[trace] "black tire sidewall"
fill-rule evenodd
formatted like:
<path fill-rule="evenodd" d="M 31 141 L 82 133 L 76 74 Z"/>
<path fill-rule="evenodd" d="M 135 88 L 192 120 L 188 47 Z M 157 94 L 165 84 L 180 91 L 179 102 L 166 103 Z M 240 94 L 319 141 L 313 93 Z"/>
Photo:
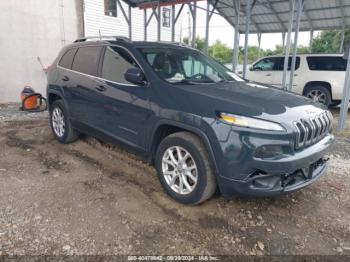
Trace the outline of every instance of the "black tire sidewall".
<path fill-rule="evenodd" d="M 315 90 L 322 91 L 326 96 L 326 102 L 325 106 L 329 107 L 332 101 L 331 99 L 331 95 L 329 91 L 326 87 L 322 86 L 313 86 L 309 88 L 308 88 L 305 94 L 306 97 L 311 91 Z"/>
<path fill-rule="evenodd" d="M 207 172 L 208 172 L 204 160 L 205 156 L 203 156 L 197 148 L 196 145 L 189 141 L 176 137 L 169 137 L 165 138 L 159 146 L 156 154 L 155 163 L 156 168 L 158 177 L 164 189 L 168 195 L 177 201 L 184 204 L 195 204 L 201 201 L 204 192 L 208 182 Z M 186 195 L 182 195 L 175 192 L 170 188 L 164 178 L 162 170 L 162 159 L 164 154 L 166 150 L 173 146 L 180 146 L 187 150 L 192 156 L 196 164 L 198 173 L 197 184 L 192 192 Z"/>
<path fill-rule="evenodd" d="M 71 128 L 70 123 L 67 116 L 67 112 L 62 101 L 60 100 L 56 100 L 58 101 L 54 101 L 50 108 L 50 125 L 53 133 L 55 137 L 58 141 L 62 143 L 66 143 L 68 138 L 69 134 Z M 61 136 L 58 136 L 54 130 L 52 120 L 52 113 L 55 108 L 59 107 L 61 111 L 62 111 L 64 119 L 65 125 L 64 135 L 60 137 Z"/>

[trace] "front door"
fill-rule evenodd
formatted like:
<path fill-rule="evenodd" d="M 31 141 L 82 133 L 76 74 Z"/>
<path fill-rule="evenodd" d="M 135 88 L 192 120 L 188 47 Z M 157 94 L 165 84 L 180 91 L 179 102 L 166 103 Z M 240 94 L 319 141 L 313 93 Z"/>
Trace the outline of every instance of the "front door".
<path fill-rule="evenodd" d="M 264 58 L 259 61 L 252 66 L 247 72 L 246 78 L 249 80 L 257 82 L 271 85 L 275 85 L 275 86 L 279 84 L 277 81 L 275 74 L 278 72 L 278 67 L 281 61 L 281 57 L 267 57 L 269 58 Z"/>
<path fill-rule="evenodd" d="M 150 109 L 149 100 L 149 95 L 152 90 L 149 86 L 135 85 L 127 81 L 124 76 L 128 68 L 139 67 L 135 60 L 125 48 L 112 45 L 105 48 L 99 76 L 99 82 L 95 88 L 99 96 L 103 96 L 103 100 L 99 99 L 100 105 L 100 117 L 101 119 L 99 128 L 105 132 L 106 134 L 132 146 L 144 150 L 146 147 L 145 140 L 145 136 L 147 128 L 147 122 L 152 113 Z"/>

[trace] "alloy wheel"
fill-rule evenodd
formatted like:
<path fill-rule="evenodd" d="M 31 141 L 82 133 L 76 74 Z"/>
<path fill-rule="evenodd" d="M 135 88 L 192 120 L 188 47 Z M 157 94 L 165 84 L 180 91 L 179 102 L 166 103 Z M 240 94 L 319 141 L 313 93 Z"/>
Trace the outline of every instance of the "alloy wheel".
<path fill-rule="evenodd" d="M 58 137 L 62 137 L 64 135 L 65 131 L 65 123 L 64 116 L 62 111 L 59 107 L 55 107 L 53 111 L 52 112 L 52 123 L 53 129 L 55 133 Z"/>
<path fill-rule="evenodd" d="M 320 103 L 325 104 L 327 99 L 327 95 L 323 92 L 320 90 L 311 90 L 307 95 L 307 97 L 311 99 L 315 102 L 319 102 Z"/>
<path fill-rule="evenodd" d="M 162 160 L 162 172 L 165 180 L 169 187 L 175 192 L 182 195 L 186 195 L 191 193 L 195 188 L 197 184 L 198 178 L 198 171 L 197 166 L 191 154 L 185 149 L 179 146 L 174 146 L 167 149 L 164 153 Z"/>

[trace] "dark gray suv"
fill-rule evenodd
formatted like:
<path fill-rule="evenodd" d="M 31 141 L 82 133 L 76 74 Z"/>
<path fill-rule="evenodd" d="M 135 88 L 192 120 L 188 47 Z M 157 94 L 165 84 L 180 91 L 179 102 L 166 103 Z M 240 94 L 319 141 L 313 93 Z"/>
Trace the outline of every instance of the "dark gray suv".
<path fill-rule="evenodd" d="M 102 39 L 79 39 L 62 50 L 48 72 L 47 92 L 50 114 L 50 123 L 55 136 L 61 143 L 68 143 L 77 139 L 80 133 L 91 135 L 107 142 L 119 144 L 145 158 L 156 167 L 159 179 L 166 192 L 177 201 L 187 204 L 198 204 L 211 197 L 217 189 L 226 197 L 237 195 L 260 196 L 271 196 L 300 189 L 320 178 L 325 173 L 326 163 L 325 154 L 335 138 L 332 134 L 332 115 L 325 107 L 299 95 L 241 79 L 216 61 L 194 49 L 175 44 L 143 42 L 133 42 L 121 36 Z"/>

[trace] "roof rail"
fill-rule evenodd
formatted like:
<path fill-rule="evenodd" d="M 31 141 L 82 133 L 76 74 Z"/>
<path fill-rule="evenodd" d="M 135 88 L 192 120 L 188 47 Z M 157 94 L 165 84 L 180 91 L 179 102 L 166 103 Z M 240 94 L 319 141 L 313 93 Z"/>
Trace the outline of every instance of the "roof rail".
<path fill-rule="evenodd" d="M 74 41 L 74 43 L 83 42 L 91 40 L 107 40 L 107 39 L 119 41 L 132 42 L 129 38 L 122 36 L 91 36 L 89 37 L 85 37 L 79 38 Z"/>
<path fill-rule="evenodd" d="M 190 45 L 180 42 L 176 42 L 170 41 L 162 40 L 160 41 L 156 41 L 159 43 L 170 44 L 182 46 L 187 46 L 187 47 Z"/>

